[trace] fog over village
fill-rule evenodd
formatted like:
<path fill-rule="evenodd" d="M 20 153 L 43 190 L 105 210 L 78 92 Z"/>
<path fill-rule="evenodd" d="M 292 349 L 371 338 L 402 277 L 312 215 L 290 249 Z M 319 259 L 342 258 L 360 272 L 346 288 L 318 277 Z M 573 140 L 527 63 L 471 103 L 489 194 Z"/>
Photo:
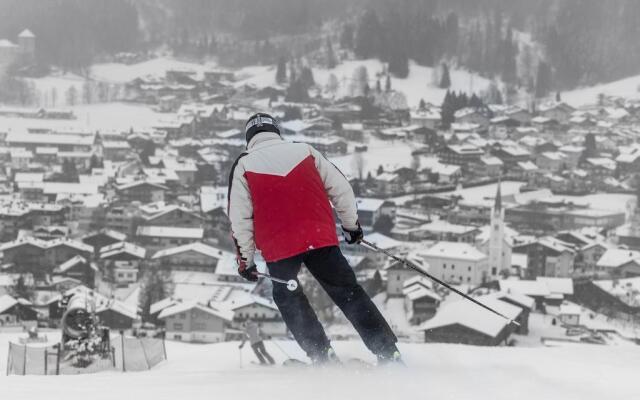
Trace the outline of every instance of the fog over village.
<path fill-rule="evenodd" d="M 640 399 L 636 376 L 640 359 L 640 2 L 629 0 L 192 0 L 0 0 L 0 366 L 0 399 L 273 399 Z M 309 255 L 321 251 L 308 241 L 299 275 L 277 275 L 282 258 L 273 256 L 273 242 L 292 243 L 321 235 L 338 239 L 335 254 L 343 254 L 358 283 L 397 339 L 397 350 L 378 353 L 354 318 L 372 311 L 353 312 L 354 290 L 342 301 L 332 274 L 318 271 Z M 306 312 L 306 302 L 286 312 L 282 295 L 297 301 L 305 295 L 329 338 L 328 365 L 315 357 L 293 323 Z M 302 144 L 307 144 L 331 214 L 328 236 L 321 223 L 308 225 L 323 206 L 313 188 L 298 178 L 304 160 L 288 165 Z M 291 146 L 264 166 L 266 137 Z M 357 209 L 357 229 L 346 218 L 352 199 Z M 249 220 L 250 246 L 238 228 Z M 274 193 L 294 181 L 285 199 Z M 343 258 L 327 258 L 328 269 Z"/>

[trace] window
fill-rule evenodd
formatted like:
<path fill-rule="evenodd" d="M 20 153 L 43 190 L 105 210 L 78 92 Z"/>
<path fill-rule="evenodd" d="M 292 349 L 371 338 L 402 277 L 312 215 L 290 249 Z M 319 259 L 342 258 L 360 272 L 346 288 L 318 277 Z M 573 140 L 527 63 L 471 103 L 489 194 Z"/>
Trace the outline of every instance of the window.
<path fill-rule="evenodd" d="M 196 330 L 202 331 L 206 330 L 206 325 L 205 323 L 197 322 L 193 325 L 195 331 Z"/>
<path fill-rule="evenodd" d="M 180 313 L 179 316 L 180 319 L 186 319 L 186 313 Z"/>
<path fill-rule="evenodd" d="M 455 270 L 455 266 L 456 265 L 452 264 L 451 269 L 454 270 Z"/>
<path fill-rule="evenodd" d="M 443 264 L 443 269 L 446 269 L 446 264 Z"/>
<path fill-rule="evenodd" d="M 471 278 L 469 277 L 467 277 L 467 282 L 470 282 L 471 280 Z"/>
<path fill-rule="evenodd" d="M 471 269 L 471 266 L 468 266 L 468 270 L 470 273 Z"/>
<path fill-rule="evenodd" d="M 182 331 L 183 329 L 183 324 L 181 323 L 174 323 L 173 326 L 173 330 L 178 331 Z"/>
<path fill-rule="evenodd" d="M 496 275 L 497 272 L 497 268 L 496 267 L 492 267 L 492 275 Z"/>

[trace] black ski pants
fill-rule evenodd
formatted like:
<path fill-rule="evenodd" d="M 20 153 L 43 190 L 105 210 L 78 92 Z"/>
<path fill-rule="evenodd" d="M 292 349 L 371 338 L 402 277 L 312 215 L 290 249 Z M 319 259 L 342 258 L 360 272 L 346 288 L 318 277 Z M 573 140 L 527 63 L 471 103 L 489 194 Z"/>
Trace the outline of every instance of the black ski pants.
<path fill-rule="evenodd" d="M 251 346 L 254 352 L 260 363 L 261 364 L 266 364 L 267 362 L 270 364 L 274 364 L 275 362 L 274 360 L 266 350 L 265 346 L 263 341 L 262 341 L 251 344 Z"/>
<path fill-rule="evenodd" d="M 312 250 L 287 259 L 267 263 L 270 275 L 285 280 L 296 279 L 303 263 L 333 301 L 342 311 L 361 337 L 368 349 L 375 354 L 383 356 L 391 354 L 396 350 L 395 344 L 398 340 L 382 315 L 361 286 L 357 282 L 354 272 L 337 246 L 333 246 Z M 294 291 L 289 291 L 284 284 L 273 282 L 273 298 L 282 315 L 284 321 L 298 343 L 312 360 L 325 356 L 330 344 L 323 328 L 303 291 L 301 285 Z"/>

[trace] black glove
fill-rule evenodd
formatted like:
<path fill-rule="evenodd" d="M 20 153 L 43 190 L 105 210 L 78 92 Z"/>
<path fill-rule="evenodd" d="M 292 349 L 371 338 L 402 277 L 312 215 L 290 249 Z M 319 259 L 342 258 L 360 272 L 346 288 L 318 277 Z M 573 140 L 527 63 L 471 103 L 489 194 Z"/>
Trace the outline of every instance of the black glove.
<path fill-rule="evenodd" d="M 257 272 L 257 268 L 255 264 L 247 265 L 246 259 L 240 257 L 238 260 L 239 267 L 238 265 L 238 274 L 248 281 L 253 282 L 257 282 L 258 280 Z"/>
<path fill-rule="evenodd" d="M 356 222 L 357 226 L 358 227 L 354 230 L 349 230 L 342 226 L 344 239 L 349 244 L 355 244 L 360 242 L 363 240 L 364 234 L 359 222 Z"/>

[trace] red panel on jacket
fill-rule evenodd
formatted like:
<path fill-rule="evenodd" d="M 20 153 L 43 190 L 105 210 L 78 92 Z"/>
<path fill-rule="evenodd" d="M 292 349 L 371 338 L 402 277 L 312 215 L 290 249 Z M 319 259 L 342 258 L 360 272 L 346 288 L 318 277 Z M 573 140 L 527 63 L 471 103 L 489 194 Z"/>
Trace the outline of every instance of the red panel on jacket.
<path fill-rule="evenodd" d="M 310 156 L 302 161 L 285 176 L 272 175 L 247 171 L 245 173 L 252 199 L 254 232 L 256 247 L 261 250 L 263 258 L 268 262 L 276 261 L 294 256 L 316 248 L 338 245 L 333 212 L 322 181 L 316 167 L 314 158 Z"/>

